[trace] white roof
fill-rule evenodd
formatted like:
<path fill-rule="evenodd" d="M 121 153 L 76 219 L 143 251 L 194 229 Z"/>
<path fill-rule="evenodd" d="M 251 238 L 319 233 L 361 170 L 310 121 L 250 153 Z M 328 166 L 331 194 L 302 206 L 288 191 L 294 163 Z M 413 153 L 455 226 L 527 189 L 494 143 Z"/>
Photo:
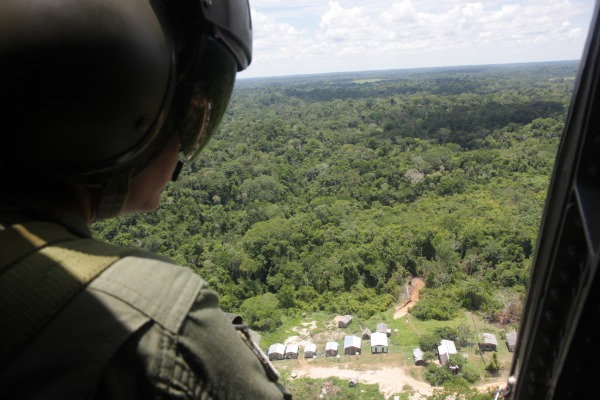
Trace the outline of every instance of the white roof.
<path fill-rule="evenodd" d="M 338 350 L 339 344 L 336 342 L 327 342 L 326 345 L 326 350 Z"/>
<path fill-rule="evenodd" d="M 455 344 L 453 341 L 442 339 L 440 343 L 440 346 L 438 346 L 438 353 L 441 354 L 457 354 L 457 350 L 456 349 Z"/>
<path fill-rule="evenodd" d="M 284 344 L 276 343 L 277 344 L 272 344 L 269 348 L 269 354 L 279 353 L 280 354 L 284 354 L 285 352 L 285 348 L 286 348 Z"/>
<path fill-rule="evenodd" d="M 361 338 L 356 336 L 346 336 L 344 340 L 344 348 L 353 347 L 361 348 Z"/>
<path fill-rule="evenodd" d="M 286 353 L 298 353 L 298 344 L 288 344 L 286 348 Z"/>
<path fill-rule="evenodd" d="M 424 355 L 424 353 L 420 348 L 417 348 L 413 349 L 413 356 L 418 359 L 422 359 Z"/>
<path fill-rule="evenodd" d="M 484 333 L 481 335 L 482 339 L 482 343 L 497 345 L 498 345 L 497 339 L 495 335 L 491 333 Z"/>
<path fill-rule="evenodd" d="M 312 343 L 309 343 L 304 346 L 304 351 L 307 352 L 316 352 L 316 344 Z"/>
<path fill-rule="evenodd" d="M 371 346 L 379 346 L 377 345 L 384 346 L 388 346 L 388 338 L 386 333 L 378 332 L 371 334 Z"/>

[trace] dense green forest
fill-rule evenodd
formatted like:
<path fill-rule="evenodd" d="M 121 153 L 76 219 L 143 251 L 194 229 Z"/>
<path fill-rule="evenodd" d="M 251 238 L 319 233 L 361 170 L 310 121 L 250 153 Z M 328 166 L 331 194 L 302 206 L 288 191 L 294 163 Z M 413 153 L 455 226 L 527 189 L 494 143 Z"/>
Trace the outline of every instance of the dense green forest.
<path fill-rule="evenodd" d="M 142 247 L 168 256 L 200 273 L 221 296 L 223 309 L 242 313 L 253 328 L 264 331 L 275 329 L 283 313 L 318 311 L 356 315 L 365 318 L 394 306 L 405 293 L 404 286 L 411 276 L 423 277 L 427 283 L 420 302 L 410 312 L 419 319 L 450 320 L 461 308 L 476 312 L 488 320 L 503 324 L 518 323 L 545 198 L 578 67 L 576 62 L 552 63 L 388 71 L 238 80 L 230 106 L 219 131 L 197 161 L 186 165 L 181 177 L 166 189 L 160 209 L 151 214 L 126 216 L 93 224 L 94 235 L 116 243 Z"/>

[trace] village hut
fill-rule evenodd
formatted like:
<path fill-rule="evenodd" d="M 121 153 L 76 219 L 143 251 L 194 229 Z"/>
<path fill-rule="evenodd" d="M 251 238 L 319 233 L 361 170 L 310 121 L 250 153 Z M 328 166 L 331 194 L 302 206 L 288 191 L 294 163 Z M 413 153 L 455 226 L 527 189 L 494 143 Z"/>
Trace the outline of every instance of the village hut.
<path fill-rule="evenodd" d="M 326 343 L 325 351 L 325 355 L 328 357 L 329 356 L 337 356 L 339 344 L 336 342 L 331 341 Z"/>
<path fill-rule="evenodd" d="M 420 348 L 417 348 L 413 349 L 413 357 L 415 365 L 425 365 L 424 354 L 424 353 Z"/>
<path fill-rule="evenodd" d="M 349 315 L 344 315 L 338 322 L 338 327 L 341 328 L 345 328 L 351 323 L 353 318 Z"/>
<path fill-rule="evenodd" d="M 481 352 L 490 351 L 497 351 L 498 344 L 497 339 L 495 335 L 491 333 L 484 333 L 479 336 L 480 340 L 478 344 L 479 348 Z"/>
<path fill-rule="evenodd" d="M 268 354 L 269 360 L 273 361 L 274 360 L 283 360 L 285 356 L 285 351 L 286 347 L 284 344 L 276 343 L 277 344 L 273 344 L 269 347 Z"/>
<path fill-rule="evenodd" d="M 516 350 L 517 338 L 517 332 L 515 331 L 511 331 L 506 333 L 506 344 L 509 351 L 509 352 L 513 352 Z"/>
<path fill-rule="evenodd" d="M 438 355 L 441 365 L 443 366 L 447 364 L 452 354 L 457 354 L 455 343 L 453 341 L 442 339 L 438 348 Z"/>
<path fill-rule="evenodd" d="M 314 358 L 316 355 L 316 344 L 312 343 L 309 343 L 305 345 L 304 350 L 304 357 L 307 358 Z"/>
<path fill-rule="evenodd" d="M 349 379 L 349 386 L 351 387 L 355 387 L 357 385 L 358 381 L 358 377 L 356 376 L 355 376 Z"/>
<path fill-rule="evenodd" d="M 299 348 L 298 344 L 288 344 L 285 351 L 285 358 L 288 359 L 297 359 L 298 357 L 298 348 Z"/>
<path fill-rule="evenodd" d="M 376 332 L 371 335 L 371 351 L 373 354 L 378 353 L 388 353 L 388 338 L 386 333 Z"/>
<path fill-rule="evenodd" d="M 344 351 L 346 355 L 351 355 L 360 354 L 361 350 L 361 338 L 356 336 L 346 336 L 344 340 Z"/>
<path fill-rule="evenodd" d="M 369 328 L 365 328 L 362 333 L 362 339 L 365 340 L 370 340 L 371 336 L 371 330 Z"/>
<path fill-rule="evenodd" d="M 378 332 L 385 333 L 389 338 L 391 335 L 391 329 L 388 328 L 387 324 L 383 323 L 379 323 L 376 327 L 376 332 Z"/>

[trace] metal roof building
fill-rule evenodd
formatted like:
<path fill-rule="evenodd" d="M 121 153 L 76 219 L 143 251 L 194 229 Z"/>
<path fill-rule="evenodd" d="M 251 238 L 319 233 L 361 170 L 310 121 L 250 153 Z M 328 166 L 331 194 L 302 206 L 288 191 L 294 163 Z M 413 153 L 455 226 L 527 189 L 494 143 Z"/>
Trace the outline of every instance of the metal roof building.
<path fill-rule="evenodd" d="M 352 316 L 348 315 L 346 315 L 339 320 L 338 325 L 339 328 L 344 328 L 348 326 L 352 321 Z"/>
<path fill-rule="evenodd" d="M 309 343 L 305 345 L 304 350 L 304 357 L 307 358 L 312 358 L 316 356 L 316 344 L 314 343 Z"/>
<path fill-rule="evenodd" d="M 298 357 L 298 348 L 299 348 L 298 344 L 288 344 L 285 351 L 285 357 L 288 359 L 297 359 Z"/>
<path fill-rule="evenodd" d="M 361 348 L 361 338 L 356 336 L 346 336 L 344 340 L 344 350 L 346 355 L 349 355 L 360 354 Z"/>
<path fill-rule="evenodd" d="M 516 331 L 506 332 L 506 341 L 507 347 L 510 352 L 514 352 L 516 348 L 517 340 L 517 333 Z"/>
<path fill-rule="evenodd" d="M 413 358 L 416 366 L 417 365 L 424 365 L 425 363 L 424 356 L 424 352 L 419 348 L 415 348 L 417 349 L 413 349 Z"/>
<path fill-rule="evenodd" d="M 441 365 L 446 365 L 448 362 L 451 354 L 457 354 L 457 350 L 453 341 L 442 339 L 438 348 L 438 354 Z"/>
<path fill-rule="evenodd" d="M 276 343 L 277 344 L 273 344 L 269 347 L 268 354 L 269 360 L 280 360 L 284 359 L 285 355 L 285 350 L 286 348 L 284 344 Z"/>
<path fill-rule="evenodd" d="M 479 348 L 482 352 L 487 351 L 497 351 L 498 344 L 497 339 L 495 335 L 491 333 L 484 333 L 480 335 Z"/>
<path fill-rule="evenodd" d="M 386 333 L 380 332 L 376 332 L 371 335 L 371 353 L 388 353 L 388 338 Z"/>
<path fill-rule="evenodd" d="M 338 350 L 339 344 L 336 342 L 329 341 L 331 342 L 327 342 L 326 345 L 325 350 L 326 356 L 335 356 L 338 354 Z"/>

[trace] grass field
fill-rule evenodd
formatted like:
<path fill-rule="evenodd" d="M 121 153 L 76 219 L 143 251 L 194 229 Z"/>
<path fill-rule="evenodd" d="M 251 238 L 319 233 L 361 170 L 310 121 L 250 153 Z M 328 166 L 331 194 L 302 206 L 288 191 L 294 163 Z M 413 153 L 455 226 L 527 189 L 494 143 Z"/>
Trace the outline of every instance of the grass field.
<path fill-rule="evenodd" d="M 504 339 L 504 328 L 484 322 L 481 318 L 468 312 L 464 312 L 451 321 L 420 321 L 409 315 L 397 319 L 393 318 L 394 311 L 390 310 L 366 320 L 355 318 L 347 328 L 337 328 L 337 315 L 322 313 L 314 313 L 293 317 L 285 317 L 282 325 L 276 332 L 263 335 L 259 346 L 266 351 L 272 343 L 300 343 L 298 359 L 290 359 L 275 361 L 275 365 L 281 373 L 286 386 L 301 394 L 300 399 L 322 398 L 357 399 L 386 399 L 376 384 L 361 384 L 356 387 L 349 387 L 348 382 L 334 377 L 324 379 L 292 378 L 294 371 L 306 369 L 334 367 L 367 373 L 393 367 L 401 367 L 406 375 L 425 383 L 424 376 L 425 367 L 415 366 L 413 359 L 413 349 L 419 346 L 419 336 L 432 333 L 439 327 L 456 327 L 467 324 L 473 332 L 479 333 L 488 332 L 496 335 L 498 342 L 497 356 L 502 368 L 498 374 L 491 375 L 484 369 L 491 360 L 493 352 L 479 353 L 476 340 L 473 336 L 473 345 L 458 349 L 460 354 L 478 371 L 481 378 L 476 386 L 502 385 L 506 381 L 512 360 L 512 353 L 508 351 Z M 363 329 L 368 328 L 375 332 L 376 325 L 381 322 L 386 323 L 392 332 L 389 341 L 389 352 L 385 354 L 371 354 L 369 340 L 362 340 L 361 356 L 344 356 L 343 339 L 347 335 L 362 336 Z M 304 359 L 302 344 L 309 342 L 317 344 L 317 357 L 309 360 Z M 325 357 L 324 351 L 326 342 L 332 340 L 339 343 L 339 357 Z M 405 392 L 395 394 L 402 397 L 412 394 L 411 388 L 407 387 Z M 428 360 L 433 363 L 438 360 Z M 326 390 L 326 395 L 320 390 Z M 324 397 L 311 397 L 315 395 Z"/>

